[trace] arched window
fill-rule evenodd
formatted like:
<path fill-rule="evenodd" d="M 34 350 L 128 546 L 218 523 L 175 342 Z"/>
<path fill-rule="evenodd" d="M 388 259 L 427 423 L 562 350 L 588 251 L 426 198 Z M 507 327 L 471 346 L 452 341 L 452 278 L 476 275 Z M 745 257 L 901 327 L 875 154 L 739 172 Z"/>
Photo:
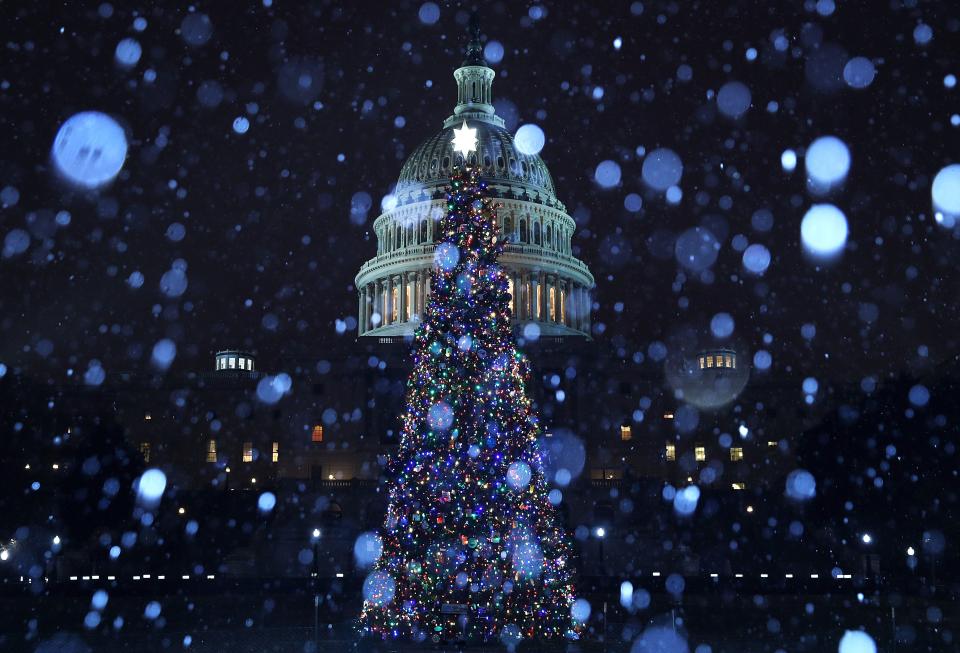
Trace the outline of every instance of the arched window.
<path fill-rule="evenodd" d="M 525 219 L 521 219 L 519 223 L 519 232 L 520 230 L 519 238 L 520 242 L 527 242 L 526 223 Z"/>
<path fill-rule="evenodd" d="M 512 216 L 508 215 L 504 217 L 503 230 L 505 239 L 509 242 L 511 240 L 513 233 L 513 221 Z"/>
<path fill-rule="evenodd" d="M 421 220 L 420 227 L 420 243 L 426 243 L 428 238 L 427 233 L 427 220 Z"/>
<path fill-rule="evenodd" d="M 402 231 L 400 225 L 397 225 L 395 231 L 395 239 L 394 248 L 398 250 L 401 246 L 402 240 Z"/>
<path fill-rule="evenodd" d="M 541 223 L 537 222 L 533 224 L 534 244 L 539 245 L 541 244 Z"/>
<path fill-rule="evenodd" d="M 546 231 L 546 245 L 551 246 L 553 242 L 553 230 L 552 225 L 548 225 Z"/>

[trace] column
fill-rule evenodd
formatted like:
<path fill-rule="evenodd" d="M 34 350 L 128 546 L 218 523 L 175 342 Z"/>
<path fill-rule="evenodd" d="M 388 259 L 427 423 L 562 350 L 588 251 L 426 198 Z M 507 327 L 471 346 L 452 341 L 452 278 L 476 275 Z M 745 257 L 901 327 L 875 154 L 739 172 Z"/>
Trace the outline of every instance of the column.
<path fill-rule="evenodd" d="M 591 308 L 590 292 L 588 287 L 584 286 L 581 289 L 582 323 L 582 330 L 589 334 L 590 330 L 591 314 L 592 306 Z"/>
<path fill-rule="evenodd" d="M 429 301 L 431 290 L 431 275 L 426 275 L 424 283 L 425 283 L 424 300 L 424 308 Z"/>
<path fill-rule="evenodd" d="M 516 278 L 519 283 L 517 287 L 517 300 L 519 303 L 517 306 L 517 314 L 520 316 L 516 319 L 526 321 L 530 313 L 527 309 L 530 295 L 530 274 L 521 274 Z"/>
<path fill-rule="evenodd" d="M 418 301 L 420 292 L 420 270 L 411 271 L 410 298 L 410 320 L 413 321 L 413 315 L 420 315 L 420 306 Z M 417 234 L 420 233 L 418 229 Z"/>
<path fill-rule="evenodd" d="M 408 304 L 407 300 L 408 278 L 408 272 L 402 272 L 400 278 L 400 285 L 398 293 L 400 295 L 399 299 L 400 301 L 399 322 L 405 322 L 408 318 Z"/>
<path fill-rule="evenodd" d="M 374 283 L 373 310 L 379 317 L 379 323 L 374 326 L 378 327 L 383 325 L 383 311 L 382 307 L 383 293 L 383 280 L 376 280 Z M 372 315 L 371 317 L 371 326 L 373 326 Z"/>
<path fill-rule="evenodd" d="M 373 312 L 372 295 L 374 291 L 370 284 L 366 284 L 364 290 L 365 311 L 364 314 L 364 331 L 371 329 L 371 313 Z"/>
<path fill-rule="evenodd" d="M 393 296 L 394 278 L 391 274 L 387 279 L 385 297 L 384 325 L 392 323 L 393 303 Z"/>
<path fill-rule="evenodd" d="M 358 313 L 357 317 L 358 323 L 358 335 L 362 335 L 364 331 L 364 320 L 365 298 L 365 288 L 358 288 Z"/>

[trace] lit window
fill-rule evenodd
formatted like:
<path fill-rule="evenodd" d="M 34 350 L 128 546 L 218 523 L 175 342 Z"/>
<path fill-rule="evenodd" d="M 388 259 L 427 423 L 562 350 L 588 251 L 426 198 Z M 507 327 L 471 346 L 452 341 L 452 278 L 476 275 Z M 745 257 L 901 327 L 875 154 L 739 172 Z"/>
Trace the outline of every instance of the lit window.
<path fill-rule="evenodd" d="M 705 366 L 705 357 L 701 356 L 700 358 L 699 356 L 699 368 L 704 370 Z"/>
<path fill-rule="evenodd" d="M 144 462 L 150 462 L 151 454 L 151 447 L 150 443 L 146 442 L 142 442 L 139 446 L 139 450 L 143 458 Z"/>
<path fill-rule="evenodd" d="M 731 358 L 732 362 L 731 366 L 732 368 L 736 368 L 736 355 L 734 354 Z"/>
<path fill-rule="evenodd" d="M 741 461 L 743 458 L 743 447 L 730 447 L 730 461 Z"/>
<path fill-rule="evenodd" d="M 667 420 L 671 420 L 674 419 L 674 414 L 672 413 L 665 413 L 663 416 L 663 418 Z"/>
<path fill-rule="evenodd" d="M 707 363 L 707 367 L 712 369 L 713 365 L 714 359 L 712 355 L 710 355 L 706 357 Z"/>
<path fill-rule="evenodd" d="M 733 490 L 745 490 L 746 488 L 746 484 L 741 482 L 735 482 L 731 484 Z"/>
<path fill-rule="evenodd" d="M 776 441 L 767 441 L 767 444 L 769 448 L 775 448 L 778 446 L 778 442 Z"/>
<path fill-rule="evenodd" d="M 252 442 L 243 442 L 242 459 L 243 462 L 248 463 L 253 461 L 253 449 Z"/>
<path fill-rule="evenodd" d="M 237 363 L 237 358 L 233 357 L 229 358 L 229 368 L 232 369 L 236 369 Z"/>
<path fill-rule="evenodd" d="M 699 462 L 705 461 L 706 455 L 704 446 L 695 446 L 695 460 Z"/>
<path fill-rule="evenodd" d="M 277 463 L 279 459 L 279 442 L 272 442 L 272 462 Z"/>
<path fill-rule="evenodd" d="M 725 357 L 725 367 L 730 368 L 734 367 L 733 366 L 732 361 L 732 357 L 730 354 L 726 354 Z"/>
<path fill-rule="evenodd" d="M 206 456 L 206 462 L 211 463 L 217 463 L 217 447 L 215 439 L 211 439 L 207 441 Z"/>
<path fill-rule="evenodd" d="M 150 412 L 146 412 L 144 415 L 144 419 L 145 421 L 149 421 L 152 420 L 152 416 Z"/>
<path fill-rule="evenodd" d="M 311 435 L 311 441 L 315 443 L 323 442 L 323 426 L 318 424 L 313 427 Z"/>
<path fill-rule="evenodd" d="M 246 359 L 244 358 L 239 358 L 239 369 L 244 370 L 242 369 L 246 369 Z"/>
<path fill-rule="evenodd" d="M 665 446 L 665 457 L 667 461 L 676 461 L 676 445 L 672 443 L 667 443 Z"/>
<path fill-rule="evenodd" d="M 630 425 L 622 425 L 620 430 L 621 434 L 621 441 L 628 441 L 632 439 L 632 429 Z"/>

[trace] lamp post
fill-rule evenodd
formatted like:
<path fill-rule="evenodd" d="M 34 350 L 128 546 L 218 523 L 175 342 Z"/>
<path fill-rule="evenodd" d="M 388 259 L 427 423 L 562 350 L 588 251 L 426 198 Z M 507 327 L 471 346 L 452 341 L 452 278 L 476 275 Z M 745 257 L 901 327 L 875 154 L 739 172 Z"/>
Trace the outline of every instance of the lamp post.
<path fill-rule="evenodd" d="M 598 541 L 599 545 L 599 558 L 601 575 L 605 573 L 604 548 L 604 541 L 606 534 L 606 530 L 603 526 L 599 526 L 594 529 L 594 534 Z"/>
<path fill-rule="evenodd" d="M 319 541 L 321 534 L 321 530 L 315 527 L 311 533 L 311 537 L 313 552 L 313 566 L 312 579 L 314 611 L 314 627 L 315 651 L 319 650 L 319 610 L 320 598 L 318 586 L 319 560 L 318 562 L 319 550 Z"/>

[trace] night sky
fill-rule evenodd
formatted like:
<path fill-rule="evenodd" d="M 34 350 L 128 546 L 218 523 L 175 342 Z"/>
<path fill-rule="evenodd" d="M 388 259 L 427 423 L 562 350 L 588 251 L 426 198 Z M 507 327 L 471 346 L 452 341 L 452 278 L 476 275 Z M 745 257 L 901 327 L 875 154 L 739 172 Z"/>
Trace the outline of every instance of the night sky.
<path fill-rule="evenodd" d="M 861 2 L 760 2 L 484 3 L 480 9 L 483 37 L 503 44 L 493 96 L 510 130 L 536 123 L 548 137 L 542 152 L 562 200 L 578 224 L 574 253 L 589 265 L 596 279 L 595 338 L 633 355 L 689 326 L 706 333 L 713 314 L 732 314 L 740 343 L 772 353 L 773 368 L 840 381 L 902 371 L 920 373 L 957 354 L 958 233 L 934 223 L 930 184 L 939 170 L 960 160 L 960 127 L 950 125 L 960 96 L 943 78 L 960 73 L 956 55 L 960 10 L 954 2 Z M 232 347 L 255 348 L 265 369 L 290 360 L 316 361 L 355 336 L 355 327 L 338 334 L 337 321 L 356 317 L 355 273 L 377 251 L 370 229 L 408 154 L 452 112 L 470 3 L 441 3 L 436 23 L 420 2 L 275 2 L 196 2 L 195 11 L 209 16 L 210 39 L 180 31 L 189 6 L 176 3 L 4 3 L 0 76 L 0 186 L 9 205 L 0 210 L 0 241 L 19 228 L 31 235 L 26 251 L 5 250 L 0 262 L 0 362 L 31 375 L 58 379 L 98 358 L 107 372 L 147 368 L 154 343 L 170 337 L 179 349 L 172 371 L 211 368 L 213 350 Z M 105 112 L 124 125 L 129 153 L 118 179 L 98 192 L 82 192 L 60 179 L 49 154 L 61 123 L 84 109 Z M 827 265 L 803 255 L 799 223 L 812 203 L 833 203 L 847 215 L 850 233 L 844 253 Z M 835 135 L 850 148 L 852 163 L 845 184 L 822 198 L 807 190 L 802 154 L 814 138 Z M 682 200 L 673 206 L 640 179 L 644 152 L 669 147 L 683 159 Z M 673 253 L 675 236 L 698 225 L 707 227 L 722 245 L 707 273 L 684 272 Z M 716 91 L 731 80 L 748 86 L 753 103 L 738 120 L 717 111 Z M 770 249 L 773 261 L 762 276 L 746 274 L 734 241 L 737 233 Z M 866 89 L 851 88 L 843 79 L 844 64 L 855 55 L 871 59 L 877 75 Z M 161 277 L 185 261 L 188 287 L 176 298 L 162 291 Z M 139 62 L 125 69 L 114 60 L 118 42 L 129 36 L 143 47 Z M 618 186 L 601 188 L 594 171 L 604 160 L 615 160 L 623 173 Z M 365 222 L 350 218 L 357 192 L 373 198 Z M 773 213 L 773 229 L 759 232 L 750 219 L 761 208 Z M 794 148 L 801 160 L 791 174 L 781 168 L 781 152 Z M 919 44 L 914 31 L 921 22 L 932 29 L 932 40 Z M 624 206 L 629 193 L 643 197 L 639 212 Z M 249 130 L 239 135 L 232 126 L 239 115 L 248 118 Z M 800 335 L 804 323 L 817 328 L 812 340 Z M 129 283 L 134 272 L 143 274 L 142 288 Z M 776 49 L 778 35 L 789 40 L 786 51 Z"/>

